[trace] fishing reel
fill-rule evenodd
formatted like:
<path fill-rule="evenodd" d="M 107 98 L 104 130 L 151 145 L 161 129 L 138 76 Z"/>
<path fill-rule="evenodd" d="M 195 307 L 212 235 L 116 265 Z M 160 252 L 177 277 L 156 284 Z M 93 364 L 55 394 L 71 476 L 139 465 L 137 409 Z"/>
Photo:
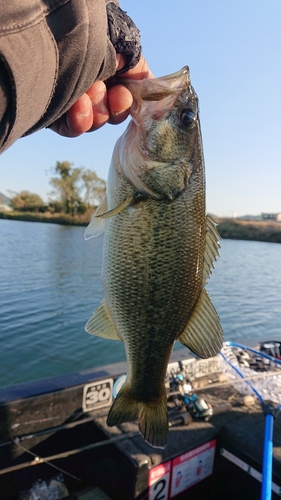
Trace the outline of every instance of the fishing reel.
<path fill-rule="evenodd" d="M 184 374 L 184 370 L 181 362 L 178 361 L 180 371 L 176 371 L 172 369 L 169 375 L 169 379 L 168 383 L 167 388 L 169 387 L 168 397 L 168 401 L 172 402 L 174 406 L 173 410 L 174 409 L 178 410 L 182 410 L 184 406 L 183 397 L 191 393 L 193 388 L 191 382 Z"/>
<path fill-rule="evenodd" d="M 270 355 L 271 356 L 280 360 L 281 360 L 281 343 L 277 341 L 268 341 L 266 342 L 260 343 L 259 348 L 260 346 L 260 351 Z"/>
<path fill-rule="evenodd" d="M 187 395 L 183 395 L 183 400 L 187 410 L 191 415 L 194 419 L 199 419 L 201 420 L 208 421 L 213 414 L 213 410 L 212 406 L 208 403 L 207 403 L 205 399 L 202 398 L 197 396 L 197 394 L 193 394 L 189 396 Z"/>
<path fill-rule="evenodd" d="M 183 395 L 184 394 L 189 394 L 192 390 L 192 382 L 186 377 L 184 373 L 184 369 L 183 365 L 181 361 L 178 362 L 179 367 L 179 371 L 175 372 L 175 369 L 171 370 L 169 379 L 169 383 L 170 391 L 176 393 L 178 392 Z"/>
<path fill-rule="evenodd" d="M 193 392 L 194 389 L 191 380 L 185 376 L 183 365 L 179 360 L 179 371 L 171 370 L 169 378 L 169 386 L 171 393 L 171 397 L 176 408 L 176 409 L 182 411 L 184 408 L 193 419 L 198 419 L 207 421 L 213 414 L 213 410 L 212 406 L 208 403 L 202 397 L 198 397 L 196 393 Z"/>
<path fill-rule="evenodd" d="M 181 372 L 175 376 L 172 376 L 172 378 L 170 382 L 170 386 L 171 388 L 174 392 L 178 392 L 183 395 L 184 394 L 189 394 L 192 390 L 192 385 L 191 381 L 183 376 Z"/>

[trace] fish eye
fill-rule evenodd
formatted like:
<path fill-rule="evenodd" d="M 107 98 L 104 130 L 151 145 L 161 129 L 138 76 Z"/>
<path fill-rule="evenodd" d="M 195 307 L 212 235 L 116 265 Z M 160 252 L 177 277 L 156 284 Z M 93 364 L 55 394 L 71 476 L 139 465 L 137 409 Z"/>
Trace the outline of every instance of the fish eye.
<path fill-rule="evenodd" d="M 181 122 L 185 127 L 189 127 L 194 123 L 196 115 L 195 115 L 194 111 L 190 108 L 185 108 L 181 110 L 179 117 Z"/>

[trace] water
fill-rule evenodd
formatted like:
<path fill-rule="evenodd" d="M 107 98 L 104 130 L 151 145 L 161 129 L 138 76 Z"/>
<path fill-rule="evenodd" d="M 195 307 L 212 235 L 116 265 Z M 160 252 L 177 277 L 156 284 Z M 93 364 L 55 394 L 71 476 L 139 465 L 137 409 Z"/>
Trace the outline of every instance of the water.
<path fill-rule="evenodd" d="M 104 340 L 84 333 L 84 324 L 104 297 L 100 279 L 102 236 L 84 243 L 83 236 L 84 228 L 25 222 L 0 220 L 0 386 L 71 372 L 118 361 L 126 360 L 122 342 Z M 221 254 L 207 288 L 220 315 L 226 340 L 243 342 L 247 339 L 273 340 L 281 338 L 281 245 L 269 243 L 222 240 Z"/>

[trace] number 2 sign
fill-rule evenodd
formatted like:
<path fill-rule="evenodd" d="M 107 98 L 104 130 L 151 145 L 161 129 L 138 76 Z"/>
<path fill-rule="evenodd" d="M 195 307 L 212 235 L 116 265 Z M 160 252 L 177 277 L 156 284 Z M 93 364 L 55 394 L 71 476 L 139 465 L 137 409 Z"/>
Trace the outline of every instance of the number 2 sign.
<path fill-rule="evenodd" d="M 168 500 L 169 496 L 169 489 L 171 469 L 171 461 L 169 461 L 153 468 L 149 472 L 149 477 L 148 481 L 149 487 L 149 500 Z"/>

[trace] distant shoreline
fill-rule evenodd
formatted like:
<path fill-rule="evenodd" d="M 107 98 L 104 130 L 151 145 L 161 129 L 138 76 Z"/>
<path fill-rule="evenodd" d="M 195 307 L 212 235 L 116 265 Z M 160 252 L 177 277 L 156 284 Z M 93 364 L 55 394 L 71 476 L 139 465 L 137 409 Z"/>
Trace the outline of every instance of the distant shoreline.
<path fill-rule="evenodd" d="M 70 215 L 66 214 L 54 214 L 44 213 L 22 212 L 15 212 L 0 212 L 0 219 L 12 220 L 16 220 L 30 222 L 38 222 L 56 224 L 62 225 L 83 226 L 87 226 L 89 222 L 90 218 L 82 215 L 74 217 Z M 94 212 L 94 209 L 91 211 Z"/>
<path fill-rule="evenodd" d="M 218 223 L 218 230 L 222 238 L 241 240 L 259 241 L 266 242 L 281 243 L 281 222 L 258 220 L 244 220 L 229 218 L 220 218 L 214 216 L 214 220 Z"/>
<path fill-rule="evenodd" d="M 218 231 L 223 239 L 232 239 L 281 243 L 281 223 L 273 221 L 262 221 L 251 220 L 251 221 L 229 218 L 221 218 L 213 216 L 214 220 L 218 223 Z M 29 213 L 11 212 L 0 212 L 0 219 L 27 221 L 30 222 L 40 222 L 64 225 L 85 226 L 89 223 L 89 215 L 85 216 L 77 216 L 75 217 L 68 215 L 37 214 L 28 212 Z"/>

